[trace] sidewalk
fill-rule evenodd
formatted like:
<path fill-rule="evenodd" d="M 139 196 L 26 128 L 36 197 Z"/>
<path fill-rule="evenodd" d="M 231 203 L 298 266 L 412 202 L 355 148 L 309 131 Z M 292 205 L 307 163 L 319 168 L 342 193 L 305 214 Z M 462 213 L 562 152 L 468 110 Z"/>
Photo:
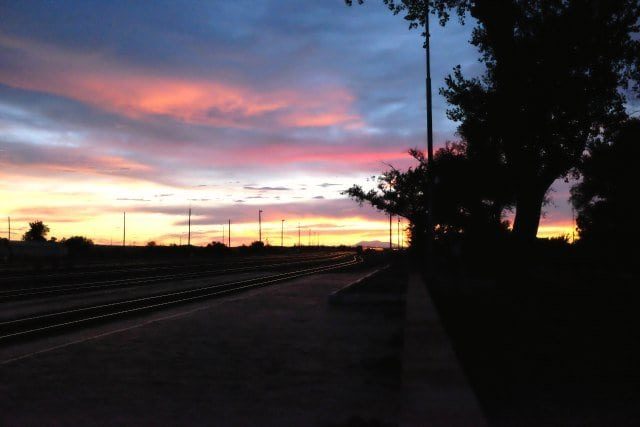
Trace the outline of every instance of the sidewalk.
<path fill-rule="evenodd" d="M 432 427 L 478 427 L 487 425 L 475 396 L 467 382 L 422 279 L 418 274 L 414 273 L 410 277 L 407 291 L 402 382 L 403 388 L 401 419 L 401 426 Z"/>

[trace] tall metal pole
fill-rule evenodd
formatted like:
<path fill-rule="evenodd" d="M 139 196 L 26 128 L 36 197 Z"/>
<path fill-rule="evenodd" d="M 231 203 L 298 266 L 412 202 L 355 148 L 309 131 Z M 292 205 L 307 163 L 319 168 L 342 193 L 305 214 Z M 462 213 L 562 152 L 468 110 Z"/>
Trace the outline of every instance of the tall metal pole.
<path fill-rule="evenodd" d="M 393 249 L 392 244 L 392 214 L 389 214 L 389 247 L 391 251 Z"/>
<path fill-rule="evenodd" d="M 188 213 L 188 246 L 190 246 L 191 228 L 191 208 L 189 208 Z"/>
<path fill-rule="evenodd" d="M 225 227 L 223 223 L 222 228 L 222 244 L 225 244 L 226 241 L 225 236 Z"/>
<path fill-rule="evenodd" d="M 262 242 L 261 224 L 261 215 L 263 211 L 261 210 L 259 210 L 259 241 Z"/>
<path fill-rule="evenodd" d="M 123 212 L 123 241 L 122 246 L 125 247 L 126 245 L 126 212 Z"/>
<path fill-rule="evenodd" d="M 11 220 L 9 215 L 8 220 L 8 241 L 11 241 Z"/>
<path fill-rule="evenodd" d="M 427 193 L 427 259 L 431 276 L 435 265 L 433 261 L 433 241 L 434 235 L 433 228 L 434 224 L 433 211 L 433 134 L 432 111 L 432 95 L 431 74 L 430 51 L 429 1 L 425 1 L 425 42 L 426 76 L 426 99 L 427 121 Z"/>
<path fill-rule="evenodd" d="M 281 247 L 283 247 L 283 237 L 284 223 L 285 219 L 282 219 L 281 222 Z"/>
<path fill-rule="evenodd" d="M 298 248 L 300 248 L 301 244 L 301 236 L 300 223 L 298 223 Z"/>
<path fill-rule="evenodd" d="M 229 218 L 228 223 L 228 247 L 231 248 L 231 221 Z"/>

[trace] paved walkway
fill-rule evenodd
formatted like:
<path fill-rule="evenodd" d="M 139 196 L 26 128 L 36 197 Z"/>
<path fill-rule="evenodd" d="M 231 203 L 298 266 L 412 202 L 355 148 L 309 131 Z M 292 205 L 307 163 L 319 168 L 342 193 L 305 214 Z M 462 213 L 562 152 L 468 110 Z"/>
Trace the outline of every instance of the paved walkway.
<path fill-rule="evenodd" d="M 402 382 L 403 386 L 401 426 L 422 427 L 479 427 L 487 425 L 476 398 L 467 382 L 422 279 L 416 273 L 410 277 L 407 292 Z"/>
<path fill-rule="evenodd" d="M 398 420 L 400 389 L 400 366 L 392 364 L 395 356 L 398 361 L 402 349 L 389 343 L 401 341 L 402 314 L 379 308 L 332 308 L 327 303 L 327 295 L 369 272 L 365 271 L 313 276 L 196 306 L 185 307 L 148 319 L 128 320 L 125 325 L 111 325 L 112 331 L 97 337 L 85 332 L 79 342 L 0 365 L 0 425 L 206 425 L 229 426 L 318 426 L 343 425 L 354 416 L 394 423 Z"/>

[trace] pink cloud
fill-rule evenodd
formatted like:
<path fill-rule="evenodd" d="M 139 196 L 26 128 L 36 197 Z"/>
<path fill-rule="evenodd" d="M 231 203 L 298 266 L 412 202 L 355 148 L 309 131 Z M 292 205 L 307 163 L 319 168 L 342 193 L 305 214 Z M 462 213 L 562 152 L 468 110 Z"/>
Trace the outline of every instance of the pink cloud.
<path fill-rule="evenodd" d="M 125 66 L 100 55 L 76 53 L 19 39 L 0 36 L 0 45 L 21 51 L 31 61 L 26 73 L 17 73 L 0 69 L 0 82 L 18 88 L 49 93 L 74 99 L 102 109 L 134 118 L 150 116 L 167 116 L 188 123 L 228 127 L 316 127 L 339 126 L 354 128 L 362 126 L 362 120 L 353 110 L 354 96 L 343 88 L 318 87 L 305 91 L 288 88 L 269 91 L 213 79 L 207 80 L 158 74 L 155 70 L 142 69 Z"/>

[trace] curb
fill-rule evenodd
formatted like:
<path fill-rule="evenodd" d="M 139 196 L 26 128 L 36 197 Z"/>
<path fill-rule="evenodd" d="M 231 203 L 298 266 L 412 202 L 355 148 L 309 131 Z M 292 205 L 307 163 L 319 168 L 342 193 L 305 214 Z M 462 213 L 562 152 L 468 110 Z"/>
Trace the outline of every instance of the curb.
<path fill-rule="evenodd" d="M 402 381 L 403 393 L 400 426 L 433 427 L 485 427 L 487 423 L 476 397 L 466 378 L 446 333 L 423 280 L 416 272 L 410 276 L 407 292 L 405 316 L 405 329 L 402 368 Z"/>

